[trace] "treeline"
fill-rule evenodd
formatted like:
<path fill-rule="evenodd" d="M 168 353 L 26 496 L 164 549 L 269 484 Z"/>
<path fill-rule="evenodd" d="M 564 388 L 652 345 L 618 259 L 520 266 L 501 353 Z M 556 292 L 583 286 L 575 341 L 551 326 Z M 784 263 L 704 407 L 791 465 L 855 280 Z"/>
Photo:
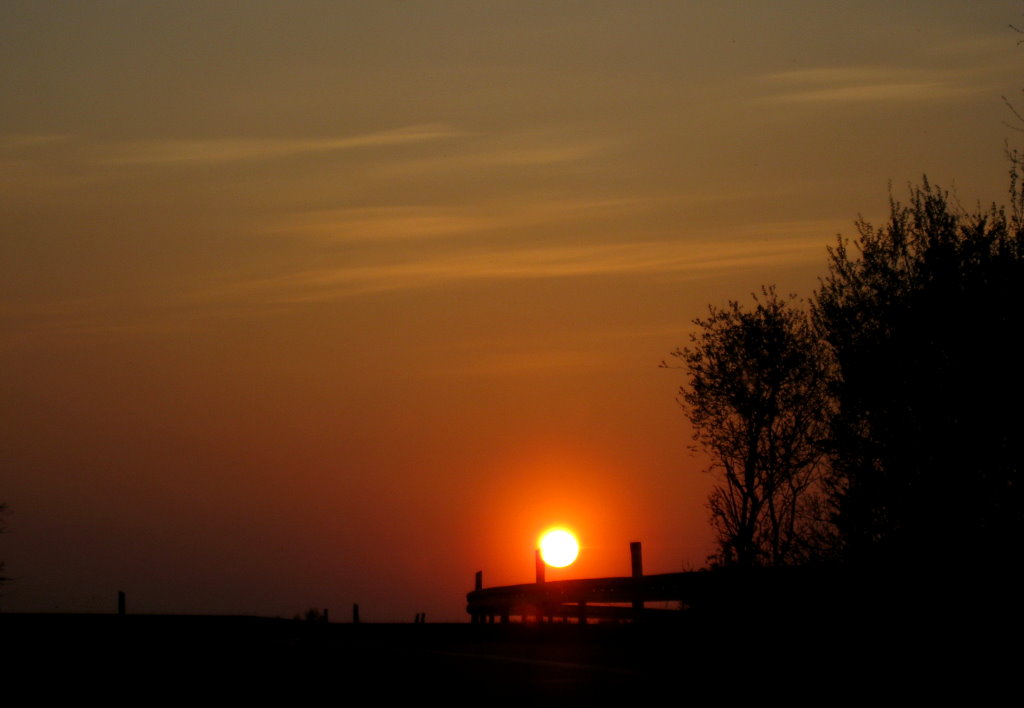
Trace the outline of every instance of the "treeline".
<path fill-rule="evenodd" d="M 1024 531 L 1021 466 L 1024 437 L 1024 363 L 1020 341 L 1024 327 L 1024 197 L 1020 189 L 1021 161 L 1012 159 L 1009 205 L 965 210 L 925 179 L 911 190 L 906 203 L 891 199 L 888 220 L 879 227 L 860 220 L 853 241 L 841 239 L 828 251 L 827 270 L 808 301 L 782 297 L 769 286 L 746 307 L 734 301 L 698 320 L 689 346 L 672 352 L 688 373 L 679 399 L 693 426 L 695 445 L 710 456 L 717 483 L 707 503 L 717 540 L 713 565 L 749 567 L 829 562 L 855 566 L 960 568 L 1019 565 Z"/>

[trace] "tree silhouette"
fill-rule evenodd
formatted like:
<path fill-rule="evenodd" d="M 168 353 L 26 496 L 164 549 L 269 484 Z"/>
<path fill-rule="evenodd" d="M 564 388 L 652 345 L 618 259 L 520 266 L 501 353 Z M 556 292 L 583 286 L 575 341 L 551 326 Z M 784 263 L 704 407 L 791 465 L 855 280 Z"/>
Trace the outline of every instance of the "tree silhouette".
<path fill-rule="evenodd" d="M 795 563 L 807 556 L 814 518 L 813 510 L 822 454 L 817 442 L 823 437 L 827 394 L 824 359 L 805 313 L 790 301 L 780 299 L 773 288 L 763 288 L 753 310 L 745 310 L 734 300 L 724 309 L 709 308 L 708 318 L 694 320 L 700 331 L 691 337 L 691 347 L 672 352 L 689 372 L 689 384 L 680 389 L 680 401 L 693 426 L 695 443 L 712 457 L 711 471 L 720 479 L 707 501 L 720 550 L 713 559 L 717 564 L 747 567 Z"/>
<path fill-rule="evenodd" d="M 842 551 L 848 560 L 901 565 L 1018 557 L 1022 526 L 1021 467 L 1024 381 L 1017 338 L 1024 329 L 1024 243 L 1018 211 L 1017 181 L 1011 181 L 1015 209 L 1009 220 L 1001 207 L 967 213 L 950 206 L 948 194 L 925 181 L 911 189 L 908 205 L 891 200 L 890 219 L 878 229 L 860 220 L 853 251 L 842 238 L 830 252 L 829 270 L 813 302 L 814 321 L 833 354 L 837 374 L 832 385 L 836 411 L 831 421 L 832 474 L 829 479 Z"/>
<path fill-rule="evenodd" d="M 0 533 L 3 533 L 6 529 L 6 521 L 4 517 L 7 512 L 7 503 L 0 503 Z M 5 584 L 8 579 L 4 574 L 5 562 L 0 560 L 0 589 Z"/>

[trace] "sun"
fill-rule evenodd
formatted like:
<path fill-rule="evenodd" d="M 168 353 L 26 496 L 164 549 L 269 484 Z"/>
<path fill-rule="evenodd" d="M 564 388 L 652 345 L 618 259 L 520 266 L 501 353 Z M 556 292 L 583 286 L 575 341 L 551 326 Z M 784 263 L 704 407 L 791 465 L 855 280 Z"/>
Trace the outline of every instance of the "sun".
<path fill-rule="evenodd" d="M 575 561 L 579 553 L 579 545 L 574 535 L 565 529 L 552 529 L 542 535 L 539 542 L 542 560 L 548 565 L 555 567 L 566 567 Z"/>

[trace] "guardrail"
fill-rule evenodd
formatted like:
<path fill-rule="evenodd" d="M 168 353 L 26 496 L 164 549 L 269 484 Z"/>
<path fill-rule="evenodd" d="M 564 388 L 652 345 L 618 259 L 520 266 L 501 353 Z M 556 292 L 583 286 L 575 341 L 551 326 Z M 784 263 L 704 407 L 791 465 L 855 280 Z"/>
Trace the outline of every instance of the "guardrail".
<path fill-rule="evenodd" d="M 543 563 L 538 553 L 536 559 L 536 583 L 482 588 L 482 571 L 476 573 L 476 588 L 467 595 L 467 611 L 474 623 L 510 622 L 514 617 L 525 623 L 533 619 L 539 622 L 572 621 L 583 623 L 593 620 L 635 621 L 655 615 L 664 616 L 668 611 L 645 608 L 647 602 L 679 602 L 681 607 L 706 592 L 709 580 L 708 573 L 688 572 L 644 576 L 641 543 L 630 543 L 632 576 L 569 580 L 546 582 Z"/>

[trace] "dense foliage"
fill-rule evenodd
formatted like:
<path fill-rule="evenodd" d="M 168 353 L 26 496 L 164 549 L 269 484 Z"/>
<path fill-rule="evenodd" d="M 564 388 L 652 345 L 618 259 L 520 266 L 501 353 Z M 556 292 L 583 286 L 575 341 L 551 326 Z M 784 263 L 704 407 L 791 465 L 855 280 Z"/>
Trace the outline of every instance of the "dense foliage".
<path fill-rule="evenodd" d="M 1024 451 L 1024 376 L 1018 340 L 1024 329 L 1024 238 L 1015 161 L 1011 189 L 1014 199 L 1010 217 L 999 206 L 967 212 L 952 204 L 947 194 L 924 180 L 905 204 L 892 200 L 888 222 L 878 228 L 860 220 L 853 243 L 841 239 L 829 253 L 828 270 L 807 314 L 768 290 L 749 312 L 735 302 L 694 322 L 700 327 L 689 348 L 674 352 L 689 371 L 688 385 L 681 388 L 681 402 L 691 421 L 697 443 L 711 456 L 719 481 L 708 502 L 719 545 L 716 563 L 745 566 L 788 564 L 827 555 L 852 563 L 905 567 L 982 562 L 991 567 L 1019 557 L 1024 531 L 1021 462 Z M 828 513 L 814 514 L 821 501 Z"/>
<path fill-rule="evenodd" d="M 968 214 L 952 207 L 947 194 L 925 182 L 912 190 L 908 204 L 892 203 L 888 222 L 879 228 L 859 222 L 855 256 L 843 241 L 830 251 L 829 271 L 815 298 L 813 311 L 816 327 L 828 345 L 835 365 L 832 393 L 837 408 L 831 422 L 832 493 L 841 553 L 850 560 L 906 564 L 955 562 L 1019 552 L 1021 522 L 1022 396 L 1024 388 L 1018 341 L 1024 325 L 1024 243 L 1020 228 L 997 207 Z"/>

